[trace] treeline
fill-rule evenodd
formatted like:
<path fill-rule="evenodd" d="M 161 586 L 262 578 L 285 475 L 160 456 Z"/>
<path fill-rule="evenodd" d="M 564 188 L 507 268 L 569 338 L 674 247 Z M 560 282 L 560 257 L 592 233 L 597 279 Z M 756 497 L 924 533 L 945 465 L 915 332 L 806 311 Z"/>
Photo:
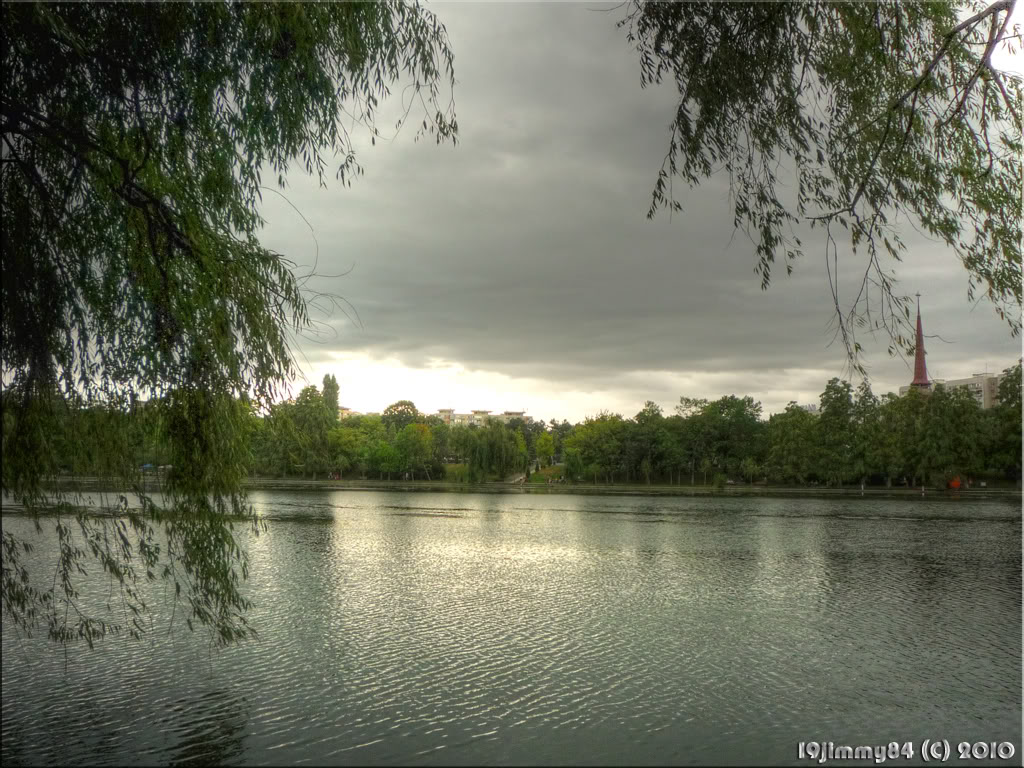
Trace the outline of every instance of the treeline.
<path fill-rule="evenodd" d="M 212 395 L 196 398 L 190 410 L 213 409 L 224 428 L 214 436 L 232 474 L 319 479 L 348 477 L 482 482 L 528 471 L 531 461 L 551 461 L 557 440 L 573 428 L 566 422 L 548 426 L 517 420 L 506 425 L 496 422 L 480 428 L 449 427 L 437 416 L 424 416 L 410 400 L 393 403 L 381 416 L 356 416 L 338 420 L 338 384 L 331 374 L 324 378 L 322 391 L 314 386 L 305 387 L 293 401 L 277 404 L 261 415 L 246 398 Z M 31 409 L 8 408 L 12 399 L 23 395 L 12 387 L 3 391 L 3 451 L 15 450 L 28 433 L 45 433 L 45 447 L 36 466 L 41 476 L 68 475 L 142 479 L 146 471 L 162 471 L 168 477 L 188 462 L 176 455 L 172 446 L 188 445 L 188 441 L 173 441 L 170 436 L 188 437 L 188 418 L 183 421 L 169 405 L 178 392 L 146 401 L 112 398 L 101 404 L 69 401 L 56 392 L 49 398 L 34 398 Z M 4 473 L 17 471 L 16 464 L 5 462 Z"/>
<path fill-rule="evenodd" d="M 631 420 L 607 413 L 576 426 L 565 442 L 564 457 L 568 476 L 596 482 L 654 482 L 716 484 L 734 481 L 833 485 L 856 483 L 884 485 L 930 483 L 943 485 L 954 477 L 1019 481 L 1021 476 L 1021 366 L 1008 369 L 1000 385 L 1000 406 L 984 410 L 966 390 L 937 387 L 928 395 L 912 389 L 906 396 L 875 396 L 866 381 L 854 390 L 850 383 L 833 378 L 822 393 L 818 413 L 811 413 L 791 402 L 784 412 L 762 420 L 760 404 L 748 397 L 727 396 L 714 401 L 682 397 L 674 415 L 665 417 L 658 406 L 650 402 Z"/>
<path fill-rule="evenodd" d="M 763 420 L 760 405 L 750 397 L 728 396 L 712 401 L 682 397 L 671 416 L 651 401 L 631 419 L 607 412 L 573 426 L 566 422 L 492 421 L 485 426 L 448 426 L 437 416 L 422 415 L 408 399 L 392 404 L 381 415 L 338 418 L 338 385 L 332 375 L 324 378 L 322 390 L 309 385 L 294 399 L 259 413 L 243 398 L 218 397 L 211 402 L 233 426 L 222 438 L 223 450 L 233 457 L 231 465 L 238 474 L 316 479 L 339 478 L 438 480 L 477 482 L 499 480 L 555 464 L 568 482 L 720 485 L 729 482 L 845 485 L 942 484 L 954 477 L 1021 482 L 1021 366 L 1007 369 L 999 387 L 1000 405 L 984 411 L 966 390 L 937 388 L 927 396 L 913 389 L 905 396 L 875 396 L 865 381 L 855 391 L 847 381 L 831 379 L 820 398 L 819 412 L 813 414 L 791 403 L 784 412 Z M 177 462 L 168 435 L 184 426 L 168 421 L 161 400 L 102 405 L 69 404 L 55 397 L 50 407 L 46 474 L 126 476 L 150 469 L 171 470 Z M 4 452 L 18 440 L 19 431 L 4 408 Z"/>
<path fill-rule="evenodd" d="M 275 406 L 265 418 L 254 418 L 251 469 L 259 474 L 280 476 L 436 479 L 479 481 L 500 479 L 558 462 L 567 481 L 594 483 L 657 483 L 707 485 L 736 481 L 790 484 L 942 484 L 954 477 L 1015 481 L 1021 477 L 1021 370 L 1019 365 L 1007 370 L 999 388 L 1001 405 L 984 411 L 967 390 L 938 388 L 926 395 L 914 390 L 904 396 L 875 396 L 866 381 L 854 390 L 850 383 L 833 378 L 821 395 L 818 413 L 811 413 L 791 403 L 784 412 L 763 420 L 760 404 L 749 397 L 728 396 L 712 401 L 683 397 L 671 416 L 651 401 L 631 419 L 607 412 L 576 425 L 513 420 L 506 424 L 494 421 L 483 427 L 451 427 L 436 416 L 424 416 L 407 399 L 391 405 L 379 416 L 356 416 L 337 421 L 337 384 L 326 376 L 322 392 L 307 386 L 293 402 Z"/>
<path fill-rule="evenodd" d="M 251 439 L 253 472 L 262 475 L 281 476 L 395 479 L 451 480 L 473 482 L 502 479 L 512 474 L 527 471 L 532 461 L 549 461 L 554 454 L 555 437 L 572 429 L 568 423 L 553 426 L 553 434 L 542 424 L 515 420 L 507 425 L 494 421 L 483 427 L 451 427 L 439 417 L 422 415 L 410 400 L 393 403 L 380 416 L 353 416 L 338 420 L 337 387 L 333 376 L 326 376 L 322 393 L 314 386 L 305 387 L 294 401 L 275 405 L 265 417 L 254 419 Z"/>

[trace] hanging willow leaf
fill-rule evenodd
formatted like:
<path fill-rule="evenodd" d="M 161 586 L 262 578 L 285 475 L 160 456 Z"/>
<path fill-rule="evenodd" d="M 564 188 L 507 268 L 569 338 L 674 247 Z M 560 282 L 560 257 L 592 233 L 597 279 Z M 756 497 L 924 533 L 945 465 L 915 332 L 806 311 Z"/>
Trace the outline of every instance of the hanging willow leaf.
<path fill-rule="evenodd" d="M 895 232 L 908 221 L 955 253 L 968 271 L 968 297 L 987 296 L 1014 336 L 1021 330 L 1021 79 L 996 69 L 991 54 L 998 48 L 1016 52 L 1021 30 L 1009 22 L 1017 1 L 940 3 L 898 0 L 876 2 L 668 3 L 633 0 L 620 23 L 639 53 L 642 86 L 672 80 L 679 92 L 664 163 L 654 183 L 649 218 L 662 208 L 680 210 L 669 180 L 677 176 L 693 187 L 720 170 L 729 173 L 735 226 L 751 237 L 763 288 L 767 288 L 776 258 L 784 254 L 788 263 L 805 253 L 796 233 L 803 227 L 823 231 L 838 333 L 855 368 L 863 372 L 855 331 L 861 319 L 870 331 L 883 330 L 905 350 L 907 297 L 899 295 L 884 255 L 898 261 L 907 248 Z M 835 262 L 839 257 L 856 261 L 863 278 L 841 303 Z M 850 250 L 841 249 L 839 228 L 845 231 Z"/>
<path fill-rule="evenodd" d="M 20 541 L 4 530 L 2 591 L 5 620 L 25 630 L 44 620 L 53 639 L 93 641 L 108 632 L 140 633 L 142 624 L 90 613 L 75 601 L 74 579 L 94 557 L 121 587 L 130 614 L 146 608 L 135 589 L 137 570 L 171 580 L 189 606 L 188 626 L 206 625 L 218 642 L 232 642 L 251 633 L 237 573 L 247 565 L 229 524 L 231 517 L 256 521 L 241 490 L 249 409 L 268 404 L 294 373 L 288 334 L 309 326 L 307 305 L 289 260 L 259 244 L 261 173 L 269 168 L 280 181 L 297 157 L 324 183 L 331 156 L 343 157 L 338 176 L 360 172 L 341 114 L 374 132 L 377 107 L 397 79 L 411 80 L 424 97 L 428 131 L 440 141 L 455 139 L 454 107 L 440 107 L 440 87 L 453 84 L 452 57 L 444 27 L 417 3 L 11 3 L 3 6 L 2 191 L 2 269 L 3 493 L 35 512 L 47 506 L 56 516 L 60 552 L 54 584 L 27 580 Z M 127 527 L 108 538 L 112 517 L 82 512 L 72 488 L 46 486 L 58 473 L 88 471 L 134 491 L 137 507 L 120 506 Z M 148 499 L 132 450 L 155 435 L 169 443 L 163 507 Z"/>

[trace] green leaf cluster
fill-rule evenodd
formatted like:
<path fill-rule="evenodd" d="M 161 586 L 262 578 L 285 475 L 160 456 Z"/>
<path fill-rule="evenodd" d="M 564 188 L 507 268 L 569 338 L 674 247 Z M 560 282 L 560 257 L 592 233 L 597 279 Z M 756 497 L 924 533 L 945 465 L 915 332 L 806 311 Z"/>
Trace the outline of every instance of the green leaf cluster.
<path fill-rule="evenodd" d="M 331 163 L 343 184 L 360 172 L 349 131 L 358 127 L 377 138 L 377 111 L 396 81 L 414 89 L 425 112 L 420 134 L 453 141 L 457 130 L 453 107 L 440 92 L 454 83 L 451 52 L 443 25 L 417 2 L 315 3 L 182 2 L 178 3 L 5 3 L 0 26 L 5 83 L 2 98 L 2 287 L 0 293 L 4 442 L 3 493 L 31 510 L 55 509 L 62 554 L 53 586 L 32 581 L 20 559 L 23 545 L 5 530 L 2 592 L 5 620 L 27 630 L 45 616 L 51 638 L 93 640 L 110 631 L 140 631 L 137 625 L 78 610 L 73 577 L 97 562 L 114 578 L 134 616 L 146 610 L 134 586 L 141 556 L 147 573 L 171 580 L 188 605 L 187 624 L 207 626 L 219 644 L 250 634 L 238 585 L 247 565 L 229 525 L 233 516 L 256 524 L 239 486 L 249 465 L 250 407 L 266 410 L 293 375 L 289 336 L 309 327 L 307 303 L 288 259 L 259 243 L 264 173 L 278 187 L 294 163 L 326 184 Z M 119 519 L 86 515 L 73 492 L 45 484 L 61 470 L 62 445 L 80 439 L 73 426 L 81 422 L 101 436 L 73 461 L 117 480 L 139 497 L 128 529 L 107 537 Z M 134 438 L 111 427 L 142 400 L 153 404 L 169 469 L 159 507 L 140 484 Z M 300 396 L 293 426 L 296 442 L 306 442 L 288 460 L 313 467 L 326 461 L 330 444 L 317 438 L 319 423 Z M 166 537 L 166 547 L 156 553 L 156 529 Z M 159 556 L 160 568 L 146 561 L 143 552 Z"/>
<path fill-rule="evenodd" d="M 642 86 L 671 81 L 679 94 L 670 129 L 667 153 L 654 186 L 649 218 L 660 209 L 683 210 L 672 188 L 676 178 L 692 188 L 719 171 L 728 174 L 733 223 L 751 239 L 763 288 L 767 288 L 777 261 L 783 261 L 788 275 L 806 250 L 804 240 L 814 233 L 830 269 L 837 330 L 856 369 L 862 372 L 857 329 L 882 330 L 906 351 L 914 344 L 907 297 L 899 294 L 888 259 L 899 261 L 907 248 L 899 233 L 907 221 L 950 249 L 968 270 L 968 298 L 987 297 L 1015 335 L 1021 330 L 1021 145 L 1022 79 L 994 67 L 992 53 L 999 47 L 1015 53 L 1021 30 L 1009 23 L 1015 0 L 989 3 L 888 0 L 877 2 L 669 3 L 631 0 L 620 23 L 639 55 Z M 856 263 L 862 281 L 840 299 L 840 262 Z"/>

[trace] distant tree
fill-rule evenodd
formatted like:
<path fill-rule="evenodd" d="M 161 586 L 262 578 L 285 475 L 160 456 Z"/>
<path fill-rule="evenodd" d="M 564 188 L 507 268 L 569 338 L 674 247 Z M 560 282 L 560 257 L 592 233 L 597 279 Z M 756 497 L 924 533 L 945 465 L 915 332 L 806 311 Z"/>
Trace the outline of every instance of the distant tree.
<path fill-rule="evenodd" d="M 515 418 L 508 421 L 507 426 L 511 429 L 518 430 L 522 433 L 526 443 L 528 455 L 531 462 L 538 458 L 536 451 L 536 440 L 543 434 L 547 432 L 545 425 L 542 421 L 537 421 Z"/>
<path fill-rule="evenodd" d="M 304 474 L 308 472 L 313 479 L 329 470 L 328 432 L 334 421 L 324 404 L 322 395 L 315 386 L 311 385 L 303 388 L 296 399 L 292 413 L 295 425 L 302 437 L 303 452 L 300 458 L 304 468 Z"/>
<path fill-rule="evenodd" d="M 728 474 L 737 475 L 742 459 L 749 456 L 760 460 L 763 449 L 762 440 L 764 425 L 761 421 L 762 406 L 751 397 L 740 397 L 729 395 L 709 403 L 697 419 L 701 434 L 700 439 L 705 440 L 713 464 Z"/>
<path fill-rule="evenodd" d="M 469 482 L 479 482 L 487 479 L 490 465 L 490 458 L 487 443 L 482 434 L 484 430 L 473 425 L 460 427 L 456 432 L 456 443 L 459 447 L 460 453 L 466 464 L 466 477 Z"/>
<path fill-rule="evenodd" d="M 262 472 L 278 476 L 288 475 L 297 472 L 307 450 L 305 443 L 307 436 L 296 427 L 294 416 L 294 404 L 283 403 L 273 406 L 264 420 L 263 428 L 259 432 L 260 443 L 254 448 Z"/>
<path fill-rule="evenodd" d="M 800 407 L 794 402 L 790 402 L 783 413 L 772 415 L 768 422 L 767 431 L 769 446 L 767 465 L 769 473 L 774 480 L 789 483 L 805 484 L 814 471 L 817 460 L 815 453 L 816 425 L 817 417 Z"/>
<path fill-rule="evenodd" d="M 586 467 L 586 474 L 594 474 L 596 484 L 598 474 L 604 475 L 607 483 L 611 483 L 615 472 L 623 464 L 622 439 L 625 423 L 621 415 L 602 412 L 598 417 L 586 419 L 584 423 L 574 427 L 572 433 L 565 441 L 565 449 L 577 455 L 581 463 Z"/>
<path fill-rule="evenodd" d="M 994 427 L 992 431 L 992 463 L 1020 486 L 1022 475 L 1022 384 L 1021 363 L 1004 371 L 999 387 L 999 404 L 991 410 Z"/>
<path fill-rule="evenodd" d="M 566 476 L 567 481 L 576 483 L 586 473 L 586 469 L 579 451 L 570 444 L 564 448 L 563 454 Z"/>
<path fill-rule="evenodd" d="M 322 395 L 324 405 L 330 415 L 330 419 L 332 424 L 338 420 L 339 416 L 339 400 L 340 388 L 334 374 L 326 374 L 323 379 L 323 386 Z"/>
<path fill-rule="evenodd" d="M 511 433 L 515 442 L 515 451 L 514 468 L 518 471 L 523 471 L 527 469 L 529 462 L 529 455 L 525 438 L 521 430 L 509 430 Z"/>
<path fill-rule="evenodd" d="M 651 401 L 646 401 L 644 408 L 634 416 L 635 431 L 633 443 L 636 447 L 636 454 L 640 459 L 639 471 L 644 477 L 648 485 L 651 481 L 651 475 L 655 467 L 662 464 L 667 443 L 664 419 L 660 406 Z"/>
<path fill-rule="evenodd" d="M 883 399 L 881 407 L 881 418 L 885 434 L 891 475 L 902 475 L 913 487 L 926 470 L 926 465 L 924 449 L 925 439 L 924 435 L 927 399 L 917 388 L 912 387 L 905 395 L 898 397 L 888 397 Z"/>
<path fill-rule="evenodd" d="M 675 410 L 678 415 L 685 418 L 701 413 L 709 403 L 708 399 L 698 398 L 692 398 L 681 396 L 679 404 L 675 406 Z"/>
<path fill-rule="evenodd" d="M 683 397 L 675 408 L 676 414 L 681 420 L 675 427 L 675 442 L 680 458 L 690 470 L 691 485 L 695 484 L 695 471 L 708 457 L 711 450 L 710 417 L 706 412 L 709 404 L 708 399 Z"/>
<path fill-rule="evenodd" d="M 563 450 L 563 445 L 566 438 L 570 435 L 574 427 L 565 420 L 558 422 L 552 418 L 549 423 L 549 427 L 555 443 L 555 457 L 561 457 Z"/>
<path fill-rule="evenodd" d="M 398 434 L 395 441 L 395 447 L 399 454 L 403 469 L 410 472 L 413 480 L 417 471 L 424 472 L 430 480 L 429 468 L 433 457 L 433 439 L 431 428 L 424 424 L 407 424 Z"/>
<path fill-rule="evenodd" d="M 486 449 L 486 454 L 489 460 L 487 466 L 489 472 L 496 475 L 498 479 L 503 480 L 511 473 L 515 471 L 521 471 L 523 465 L 525 445 L 521 442 L 522 438 L 520 433 L 511 431 L 500 422 L 492 419 L 481 431 L 480 439 L 482 444 Z M 520 435 L 518 440 L 515 435 Z"/>
<path fill-rule="evenodd" d="M 654 469 L 654 464 L 650 456 L 651 455 L 644 455 L 640 462 L 639 469 L 640 474 L 643 476 L 647 484 L 650 485 L 651 481 L 651 475 Z"/>
<path fill-rule="evenodd" d="M 665 419 L 665 428 L 662 433 L 662 447 L 660 452 L 662 459 L 659 469 L 669 476 L 671 483 L 674 474 L 678 481 L 681 485 L 683 471 L 687 469 L 691 470 L 691 485 L 693 484 L 694 466 L 691 460 L 685 433 L 686 423 L 679 415 L 675 414 Z"/>
<path fill-rule="evenodd" d="M 903 406 L 898 402 L 901 398 L 891 393 L 887 393 L 879 399 L 879 440 L 875 447 L 879 468 L 886 479 L 886 487 L 891 487 L 893 479 L 900 476 L 905 470 L 902 448 L 902 439 L 899 429 L 905 425 Z"/>
<path fill-rule="evenodd" d="M 419 414 L 413 402 L 408 400 L 400 400 L 388 406 L 384 411 L 381 416 L 383 422 L 388 429 L 396 432 L 400 432 L 408 425 L 416 421 L 419 416 Z"/>
<path fill-rule="evenodd" d="M 1000 405 L 1013 409 L 1020 410 L 1022 399 L 1022 365 L 1019 361 L 1018 364 L 1007 369 L 1003 370 L 998 390 L 999 400 Z"/>
<path fill-rule="evenodd" d="M 397 448 L 385 439 L 379 439 L 372 449 L 370 457 L 370 466 L 376 471 L 380 473 L 380 479 L 390 480 L 393 473 L 397 473 L 402 470 L 403 460 L 401 455 Z"/>
<path fill-rule="evenodd" d="M 537 458 L 541 461 L 543 466 L 549 466 L 554 452 L 554 438 L 549 432 L 544 432 L 538 436 L 535 442 L 535 449 Z"/>
<path fill-rule="evenodd" d="M 525 466 L 525 442 L 518 431 L 513 432 L 499 421 L 491 419 L 485 426 L 475 428 L 461 427 L 454 431 L 454 441 L 467 462 L 468 475 L 471 482 L 485 481 L 491 478 L 504 479 L 513 471 L 521 471 Z"/>
<path fill-rule="evenodd" d="M 968 300 L 978 292 L 990 299 L 1015 335 L 1021 328 L 1021 79 L 995 69 L 992 56 L 998 46 L 1013 52 L 1020 39 L 1020 27 L 1009 23 L 1016 1 L 936 3 L 914 0 L 900 2 L 678 3 L 631 0 L 620 23 L 640 55 L 641 87 L 669 79 L 679 91 L 664 163 L 655 183 L 649 218 L 660 208 L 682 209 L 671 188 L 674 177 L 694 187 L 721 169 L 728 173 L 733 223 L 753 240 L 763 289 L 767 287 L 775 261 L 782 260 L 788 274 L 803 252 L 800 227 L 824 230 L 818 238 L 828 259 L 839 335 L 854 366 L 862 370 L 856 328 L 882 329 L 907 351 L 913 340 L 907 297 L 899 295 L 884 257 L 899 260 L 906 247 L 895 224 L 907 220 L 951 249 L 968 270 Z M 848 238 L 846 255 L 863 255 L 863 284 L 844 294 L 855 298 L 844 307 L 839 300 L 840 234 Z"/>
<path fill-rule="evenodd" d="M 522 433 L 524 438 L 527 442 L 528 446 L 532 445 L 532 439 L 527 440 L 527 434 L 528 430 L 526 421 L 522 418 L 516 417 L 515 418 L 511 418 L 504 422 L 507 428 L 513 431 L 518 431 Z"/>
<path fill-rule="evenodd" d="M 939 383 L 927 399 L 922 430 L 922 462 L 925 473 L 936 475 L 934 479 L 944 486 L 953 477 L 974 472 L 982 468 L 981 439 L 981 409 L 977 401 L 967 390 L 960 388 L 949 390 Z"/>
<path fill-rule="evenodd" d="M 450 454 L 458 462 L 466 462 L 471 452 L 471 444 L 475 437 L 472 431 L 465 426 L 456 426 L 451 429 L 449 441 L 450 447 Z"/>
<path fill-rule="evenodd" d="M 876 473 L 882 473 L 883 461 L 883 438 L 881 424 L 880 404 L 878 398 L 872 393 L 869 381 L 865 378 L 857 388 L 851 413 L 853 434 L 852 449 L 852 465 L 854 473 L 864 485 L 870 476 Z"/>
<path fill-rule="evenodd" d="M 359 429 L 347 426 L 338 426 L 330 430 L 327 434 L 330 467 L 342 477 L 344 472 L 352 467 L 360 465 L 364 450 L 365 436 Z"/>
<path fill-rule="evenodd" d="M 761 468 L 755 460 L 751 457 L 745 457 L 741 463 L 740 470 L 743 477 L 748 480 L 751 485 L 754 479 L 760 472 Z"/>
<path fill-rule="evenodd" d="M 433 464 L 439 472 L 443 472 L 443 466 L 446 462 L 451 450 L 452 441 L 451 434 L 451 427 L 442 421 L 438 423 L 431 422 L 429 424 L 433 438 Z"/>
<path fill-rule="evenodd" d="M 852 387 L 849 382 L 834 377 L 828 382 L 820 400 L 820 414 L 816 422 L 819 473 L 840 487 L 853 470 L 854 434 Z"/>
<path fill-rule="evenodd" d="M 346 423 L 352 423 L 361 433 L 360 448 L 356 460 L 356 465 L 364 474 L 369 471 L 377 471 L 378 467 L 374 462 L 377 455 L 376 451 L 379 444 L 387 440 L 387 430 L 378 414 L 371 416 L 364 416 L 346 420 Z"/>
<path fill-rule="evenodd" d="M 706 456 L 701 459 L 699 468 L 703 475 L 703 484 L 707 486 L 707 479 L 708 475 L 716 466 L 715 459 L 711 456 Z"/>

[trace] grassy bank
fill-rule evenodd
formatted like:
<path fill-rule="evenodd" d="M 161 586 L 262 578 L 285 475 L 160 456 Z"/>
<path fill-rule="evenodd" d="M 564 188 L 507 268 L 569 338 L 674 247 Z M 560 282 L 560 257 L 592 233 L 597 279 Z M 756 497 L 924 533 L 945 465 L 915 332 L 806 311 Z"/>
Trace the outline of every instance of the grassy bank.
<path fill-rule="evenodd" d="M 712 486 L 625 484 L 547 484 L 544 474 L 531 476 L 531 482 L 519 484 L 501 482 L 474 483 L 442 481 L 415 481 L 354 479 L 341 481 L 286 478 L 252 477 L 245 481 L 246 489 L 252 491 L 402 491 L 425 492 L 488 493 L 575 494 L 621 496 L 816 497 L 859 497 L 921 499 L 921 488 L 894 488 L 849 486 L 841 488 L 777 486 L 760 484 L 750 485 L 729 485 L 719 488 Z M 1021 491 L 1010 487 L 964 489 L 957 494 L 939 487 L 926 487 L 924 497 L 931 500 L 946 499 L 1021 499 Z M 89 477 L 62 477 L 53 482 L 66 490 L 97 491 L 131 490 L 117 487 L 108 479 Z M 144 476 L 144 492 L 160 491 L 160 478 L 156 474 Z"/>
<path fill-rule="evenodd" d="M 547 484 L 546 480 L 520 484 L 495 482 L 471 484 L 467 483 L 357 480 L 345 481 L 278 480 L 266 478 L 256 478 L 246 482 L 249 490 L 365 490 L 540 494 L 574 494 L 626 496 L 813 497 L 833 497 L 838 496 L 918 499 L 922 497 L 921 489 L 871 487 L 861 491 L 859 485 L 839 488 L 756 485 L 728 485 L 721 489 L 711 486 L 624 484 Z M 955 494 L 944 489 L 926 487 L 924 497 L 931 499 L 954 499 L 1021 498 L 1020 492 L 1012 488 L 972 488 Z"/>

